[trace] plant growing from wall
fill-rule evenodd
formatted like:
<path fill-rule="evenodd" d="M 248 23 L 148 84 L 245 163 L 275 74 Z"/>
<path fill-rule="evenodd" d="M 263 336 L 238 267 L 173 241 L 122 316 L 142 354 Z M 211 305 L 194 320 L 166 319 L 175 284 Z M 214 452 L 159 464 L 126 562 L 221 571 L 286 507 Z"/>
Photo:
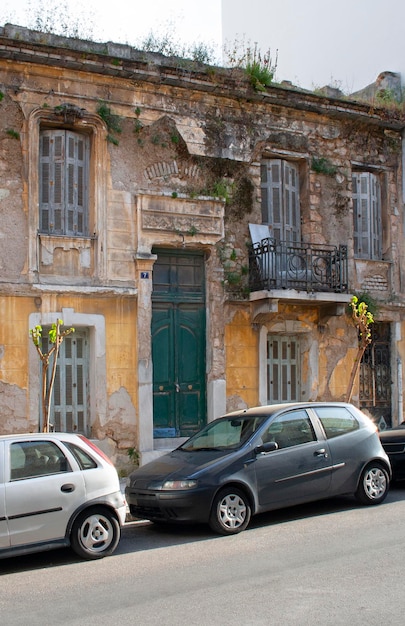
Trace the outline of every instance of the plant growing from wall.
<path fill-rule="evenodd" d="M 346 395 L 347 402 L 350 402 L 352 397 L 355 379 L 359 369 L 362 358 L 367 347 L 371 342 L 371 326 L 374 322 L 373 314 L 368 309 L 368 305 L 364 300 L 360 300 L 357 296 L 353 296 L 350 305 L 352 313 L 352 318 L 357 329 L 359 338 L 357 355 L 354 361 L 350 377 Z"/>
<path fill-rule="evenodd" d="M 121 120 L 119 116 L 112 113 L 111 108 L 104 102 L 100 102 L 97 111 L 98 115 L 102 118 L 106 125 L 108 130 L 107 140 L 115 145 L 120 144 L 116 136 L 122 132 L 121 124 Z"/>
<path fill-rule="evenodd" d="M 227 205 L 230 202 L 232 193 L 232 183 L 229 181 L 223 179 L 219 179 L 214 182 L 212 186 L 208 190 L 208 195 L 215 197 L 222 198 Z"/>
<path fill-rule="evenodd" d="M 42 350 L 43 329 L 39 324 L 29 331 L 31 338 L 42 363 L 41 390 L 42 411 L 43 419 L 42 432 L 49 432 L 50 426 L 50 411 L 52 395 L 56 372 L 57 362 L 60 347 L 65 337 L 75 331 L 73 327 L 62 331 L 61 328 L 63 321 L 59 318 L 51 327 L 48 332 L 49 342 L 52 346 L 45 354 Z M 52 356 L 52 370 L 48 378 L 48 372 L 51 362 Z"/>
<path fill-rule="evenodd" d="M 132 447 L 129 447 L 127 451 L 128 456 L 131 461 L 135 466 L 139 466 L 139 453 L 136 448 Z"/>
<path fill-rule="evenodd" d="M 249 285 L 249 267 L 244 262 L 245 260 L 241 251 L 236 249 L 230 244 L 221 243 L 217 248 L 219 257 L 223 266 L 224 272 L 223 286 L 226 292 L 236 297 L 244 299 L 247 298 L 250 292 Z"/>
<path fill-rule="evenodd" d="M 337 171 L 337 167 L 333 164 L 327 158 L 323 157 L 313 157 L 311 163 L 311 168 L 314 172 L 325 175 L 330 176 L 334 176 Z"/>
<path fill-rule="evenodd" d="M 12 138 L 16 139 L 20 139 L 20 135 L 19 132 L 13 129 L 7 129 L 6 132 L 7 135 Z"/>

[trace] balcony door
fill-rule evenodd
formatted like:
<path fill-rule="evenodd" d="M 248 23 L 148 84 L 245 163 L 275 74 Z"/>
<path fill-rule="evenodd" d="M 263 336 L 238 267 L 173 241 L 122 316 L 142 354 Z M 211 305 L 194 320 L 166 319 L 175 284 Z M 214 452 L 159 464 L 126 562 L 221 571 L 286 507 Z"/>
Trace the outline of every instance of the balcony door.
<path fill-rule="evenodd" d="M 298 165 L 296 163 L 279 159 L 266 159 L 262 161 L 261 172 L 262 223 L 268 225 L 270 237 L 278 241 L 283 241 L 289 243 L 301 241 L 300 218 L 299 181 Z"/>

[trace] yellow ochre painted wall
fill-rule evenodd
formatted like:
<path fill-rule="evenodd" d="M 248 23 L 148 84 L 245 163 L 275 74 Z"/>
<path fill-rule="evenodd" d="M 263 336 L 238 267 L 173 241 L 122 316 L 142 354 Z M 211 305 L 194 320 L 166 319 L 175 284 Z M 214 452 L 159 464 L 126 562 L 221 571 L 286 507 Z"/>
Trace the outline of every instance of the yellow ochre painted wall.
<path fill-rule="evenodd" d="M 29 316 L 34 313 L 51 313 L 55 310 L 55 321 L 60 316 L 60 312 L 65 308 L 73 309 L 75 313 L 103 316 L 105 320 L 106 338 L 106 373 L 107 387 L 106 391 L 109 396 L 121 388 L 125 388 L 131 399 L 134 406 L 137 407 L 137 364 L 136 360 L 137 346 L 136 326 L 137 306 L 135 299 L 123 297 L 98 298 L 93 295 L 89 297 L 83 296 L 51 295 L 53 296 L 43 296 L 39 311 L 36 305 L 36 299 L 27 297 L 16 297 L 10 296 L 0 298 L 0 314 L 2 322 L 0 326 L 0 381 L 27 390 L 30 376 L 28 355 L 31 342 L 29 335 Z"/>
<path fill-rule="evenodd" d="M 238 398 L 248 406 L 255 406 L 259 404 L 259 392 L 258 333 L 252 327 L 249 312 L 239 311 L 235 315 L 230 323 L 225 326 L 225 348 L 227 357 L 226 366 L 226 374 L 227 398 Z"/>

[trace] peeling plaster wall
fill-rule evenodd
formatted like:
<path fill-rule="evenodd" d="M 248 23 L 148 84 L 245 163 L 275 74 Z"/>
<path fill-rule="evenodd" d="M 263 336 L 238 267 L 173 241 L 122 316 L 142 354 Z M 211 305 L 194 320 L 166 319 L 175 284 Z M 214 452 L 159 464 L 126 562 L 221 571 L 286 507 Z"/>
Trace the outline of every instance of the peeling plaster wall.
<path fill-rule="evenodd" d="M 227 407 L 228 411 L 236 410 L 259 405 L 258 392 L 259 368 L 258 351 L 258 332 L 253 329 L 250 320 L 249 308 L 241 309 L 229 305 L 227 313 L 227 321 L 225 329 L 225 346 L 227 358 L 226 379 Z"/>
<path fill-rule="evenodd" d="M 27 217 L 24 211 L 21 191 L 23 187 L 23 167 L 21 145 L 23 116 L 20 106 L 6 93 L 0 103 L 0 119 L 1 123 L 0 144 L 0 276 L 3 281 L 18 279 L 24 267 L 25 255 L 21 252 L 26 248 L 28 234 Z"/>
<path fill-rule="evenodd" d="M 128 447 L 153 454 L 153 411 L 150 330 L 153 266 L 157 247 L 205 253 L 207 343 L 206 370 L 208 420 L 226 411 L 259 404 L 264 398 L 265 340 L 267 332 L 300 335 L 302 352 L 301 375 L 302 400 L 343 399 L 357 344 L 356 330 L 341 309 L 327 315 L 308 293 L 305 305 L 291 301 L 294 294 L 285 293 L 275 308 L 253 319 L 249 290 L 249 223 L 261 224 L 260 164 L 263 157 L 293 160 L 299 169 L 303 242 L 348 246 L 350 291 L 366 290 L 379 302 L 381 319 L 401 328 L 391 346 L 396 358 L 404 359 L 403 296 L 404 253 L 401 142 L 404 120 L 392 111 L 378 111 L 365 105 L 274 86 L 256 94 L 243 74 L 220 69 L 213 74 L 196 65 L 182 67 L 160 55 L 145 55 L 126 46 L 93 44 L 45 35 L 40 41 L 36 34 L 12 26 L 1 32 L 0 89 L 4 96 L 0 104 L 0 379 L 1 432 L 13 427 L 34 430 L 37 426 L 39 368 L 28 337 L 29 319 L 49 320 L 61 312 L 90 331 L 93 344 L 90 367 L 92 378 L 91 413 L 92 436 L 100 440 L 118 464 L 126 467 Z M 65 127 L 89 134 L 91 146 L 89 185 L 89 238 L 38 236 L 38 140 L 40 127 Z M 354 259 L 353 239 L 352 171 L 367 169 L 380 173 L 383 192 L 383 257 L 379 262 Z M 103 102 L 120 126 L 121 132 L 113 131 L 99 111 Z M 78 117 L 64 123 L 59 109 L 66 105 Z M 403 390 L 402 380 L 395 379 L 394 389 Z"/>

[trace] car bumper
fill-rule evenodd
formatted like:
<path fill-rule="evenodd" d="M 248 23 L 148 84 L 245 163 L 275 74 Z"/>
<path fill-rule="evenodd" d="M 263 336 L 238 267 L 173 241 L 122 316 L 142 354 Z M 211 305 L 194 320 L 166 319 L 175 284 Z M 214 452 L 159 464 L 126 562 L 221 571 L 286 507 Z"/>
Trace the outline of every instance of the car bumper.
<path fill-rule="evenodd" d="M 209 517 L 212 499 L 211 493 L 206 490 L 198 489 L 170 492 L 166 491 L 136 490 L 127 487 L 126 496 L 130 512 L 133 517 L 155 521 L 178 523 L 194 523 L 199 522 L 206 523 Z"/>
<path fill-rule="evenodd" d="M 127 510 L 127 504 L 124 496 L 121 491 L 118 491 L 103 497 L 97 498 L 93 500 L 86 503 L 86 508 L 90 505 L 102 504 L 114 509 L 116 513 L 120 526 L 123 526 L 126 520 Z"/>
<path fill-rule="evenodd" d="M 394 480 L 405 480 L 405 454 L 400 455 L 389 455 L 392 471 L 392 476 Z"/>

